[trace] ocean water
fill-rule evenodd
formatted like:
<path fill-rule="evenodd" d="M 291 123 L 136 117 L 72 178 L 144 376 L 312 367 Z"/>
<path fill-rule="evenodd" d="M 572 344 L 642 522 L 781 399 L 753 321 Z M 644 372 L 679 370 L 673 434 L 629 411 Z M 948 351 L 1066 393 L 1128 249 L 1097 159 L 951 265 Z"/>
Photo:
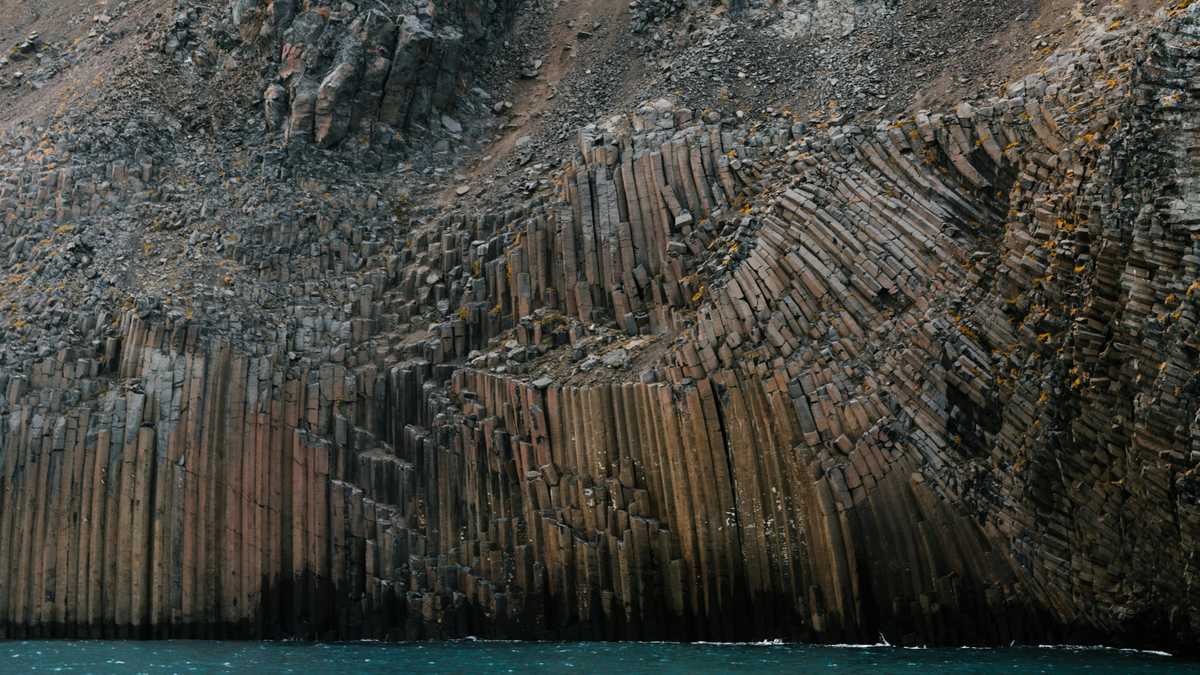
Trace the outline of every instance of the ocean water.
<path fill-rule="evenodd" d="M 465 641 L 407 644 L 360 643 L 314 644 L 291 642 L 232 642 L 0 641 L 0 673 L 231 673 L 320 675 L 330 673 L 609 673 L 622 675 L 687 673 L 955 673 L 1200 673 L 1200 663 L 1181 660 L 1161 653 L 1097 648 L 905 649 L 882 646 L 813 646 L 770 644 L 580 643 L 530 643 Z"/>

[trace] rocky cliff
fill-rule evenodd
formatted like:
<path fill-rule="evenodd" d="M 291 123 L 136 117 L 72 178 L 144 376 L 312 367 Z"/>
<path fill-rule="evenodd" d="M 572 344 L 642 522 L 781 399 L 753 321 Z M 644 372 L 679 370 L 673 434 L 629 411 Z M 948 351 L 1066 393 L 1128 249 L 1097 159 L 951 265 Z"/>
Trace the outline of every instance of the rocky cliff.
<path fill-rule="evenodd" d="M 1195 587 L 1200 539 L 1200 171 L 1195 159 L 1200 101 L 1200 7 L 1179 1 L 1141 18 L 1109 11 L 1088 16 L 1058 45 L 1040 45 L 1031 72 L 958 104 L 888 116 L 852 115 L 836 102 L 802 114 L 782 105 L 738 115 L 657 96 L 584 126 L 532 165 L 529 139 L 516 148 L 515 190 L 475 196 L 494 180 L 438 160 L 471 152 L 475 116 L 487 114 L 486 62 L 506 73 L 496 45 L 522 13 L 508 2 L 327 3 L 238 0 L 228 7 L 182 6 L 149 23 L 156 28 L 115 72 L 122 86 L 90 94 L 0 136 L 0 248 L 10 266 L 0 286 L 0 636 L 655 639 L 990 644 L 1098 641 L 1193 652 L 1200 629 L 1200 592 Z"/>

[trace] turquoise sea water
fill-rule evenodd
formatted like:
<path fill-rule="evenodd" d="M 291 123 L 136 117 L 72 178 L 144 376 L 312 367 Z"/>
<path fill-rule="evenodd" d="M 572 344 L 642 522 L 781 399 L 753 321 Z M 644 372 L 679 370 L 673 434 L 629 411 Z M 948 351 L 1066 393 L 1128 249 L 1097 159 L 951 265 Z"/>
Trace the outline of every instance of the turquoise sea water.
<path fill-rule="evenodd" d="M 766 644 L 578 643 L 522 643 L 462 641 L 443 643 L 397 644 L 367 643 L 332 644 L 231 642 L 0 641 L 0 673 L 52 672 L 67 673 L 251 673 L 255 675 L 349 673 L 604 673 L 627 675 L 642 673 L 878 673 L 1200 673 L 1200 664 L 1154 653 L 1092 648 L 925 649 L 903 649 L 888 647 L 832 647 Z"/>

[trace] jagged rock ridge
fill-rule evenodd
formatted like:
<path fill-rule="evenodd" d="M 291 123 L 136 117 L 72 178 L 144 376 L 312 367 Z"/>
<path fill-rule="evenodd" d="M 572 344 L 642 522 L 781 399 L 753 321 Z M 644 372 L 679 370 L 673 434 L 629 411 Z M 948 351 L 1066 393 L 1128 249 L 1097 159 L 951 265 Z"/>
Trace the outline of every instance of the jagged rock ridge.
<path fill-rule="evenodd" d="M 294 0 L 235 0 L 231 16 L 245 43 L 263 44 L 277 59 L 275 79 L 262 95 L 269 128 L 280 130 L 290 140 L 334 147 L 351 133 L 365 130 L 367 142 L 392 142 L 392 136 L 415 125 L 440 124 L 440 114 L 453 112 L 461 80 L 470 70 L 473 61 L 487 53 L 489 39 L 503 32 L 516 6 L 512 0 L 457 0 L 441 2 L 414 1 L 364 3 L 363 7 L 298 6 Z"/>

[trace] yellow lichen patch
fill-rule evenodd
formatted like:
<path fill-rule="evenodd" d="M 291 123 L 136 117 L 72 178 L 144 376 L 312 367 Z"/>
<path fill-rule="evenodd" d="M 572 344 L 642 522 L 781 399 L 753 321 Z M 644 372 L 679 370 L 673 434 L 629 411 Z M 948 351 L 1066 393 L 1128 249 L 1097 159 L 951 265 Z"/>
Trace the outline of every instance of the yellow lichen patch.
<path fill-rule="evenodd" d="M 1184 11 L 1193 4 L 1194 0 L 1177 0 L 1170 8 L 1167 13 L 1171 16 L 1175 16 Z"/>

